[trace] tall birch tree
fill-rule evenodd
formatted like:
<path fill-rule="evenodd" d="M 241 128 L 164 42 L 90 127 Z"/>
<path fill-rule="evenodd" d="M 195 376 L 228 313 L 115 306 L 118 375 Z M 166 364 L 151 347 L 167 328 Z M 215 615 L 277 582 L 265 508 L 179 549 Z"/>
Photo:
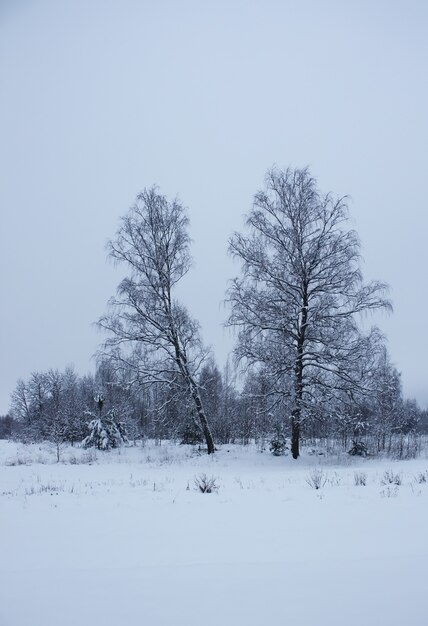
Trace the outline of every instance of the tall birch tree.
<path fill-rule="evenodd" d="M 230 251 L 242 264 L 242 275 L 234 279 L 228 296 L 231 306 L 229 324 L 239 329 L 236 355 L 251 364 L 262 363 L 271 373 L 273 384 L 280 381 L 284 389 L 284 378 L 290 379 L 291 423 L 291 450 L 294 458 L 298 458 L 301 426 L 305 407 L 315 386 L 324 385 L 331 389 L 363 384 L 358 363 L 380 334 L 374 330 L 368 337 L 361 334 L 357 314 L 392 307 L 385 296 L 386 284 L 376 281 L 364 285 L 360 268 L 360 246 L 357 234 L 347 226 L 348 212 L 345 198 L 335 199 L 329 194 L 323 196 L 307 168 L 280 170 L 274 168 L 267 172 L 264 189 L 255 194 L 253 206 L 246 220 L 247 234 L 235 233 L 230 241 Z"/>
<path fill-rule="evenodd" d="M 198 383 L 198 372 L 208 353 L 201 341 L 198 323 L 190 316 L 186 308 L 174 298 L 174 291 L 178 283 L 187 273 L 191 264 L 189 249 L 188 218 L 182 205 L 178 200 L 169 201 L 153 187 L 138 195 L 136 203 L 122 219 L 120 227 L 115 238 L 109 242 L 110 257 L 127 268 L 129 274 L 119 285 L 116 297 L 110 300 L 110 312 L 99 320 L 99 325 L 110 333 L 105 345 L 106 351 L 118 365 L 135 372 L 135 380 L 141 383 L 163 383 L 176 386 L 181 393 L 184 385 L 190 400 L 194 405 L 198 425 L 206 441 L 208 453 L 213 453 L 215 449 L 214 442 L 204 408 Z"/>

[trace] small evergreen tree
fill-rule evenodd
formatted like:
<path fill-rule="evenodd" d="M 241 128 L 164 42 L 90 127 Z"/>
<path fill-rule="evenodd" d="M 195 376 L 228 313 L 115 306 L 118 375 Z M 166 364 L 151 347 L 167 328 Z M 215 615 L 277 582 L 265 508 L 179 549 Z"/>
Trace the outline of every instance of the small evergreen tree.
<path fill-rule="evenodd" d="M 275 432 L 270 442 L 270 446 L 269 450 L 274 456 L 278 456 L 285 455 L 288 449 L 287 440 L 282 427 L 279 425 L 276 426 Z"/>
<path fill-rule="evenodd" d="M 90 447 L 96 447 L 100 450 L 107 450 L 118 447 L 127 441 L 124 423 L 119 420 L 116 412 L 113 408 L 103 415 L 102 411 L 104 403 L 104 397 L 99 395 L 95 398 L 99 413 L 97 417 L 92 414 L 93 418 L 88 425 L 90 432 L 88 436 L 83 439 L 82 444 L 85 448 Z"/>
<path fill-rule="evenodd" d="M 190 421 L 186 422 L 180 431 L 180 444 L 185 444 L 194 445 L 201 444 L 203 440 L 201 431 L 195 423 Z"/>

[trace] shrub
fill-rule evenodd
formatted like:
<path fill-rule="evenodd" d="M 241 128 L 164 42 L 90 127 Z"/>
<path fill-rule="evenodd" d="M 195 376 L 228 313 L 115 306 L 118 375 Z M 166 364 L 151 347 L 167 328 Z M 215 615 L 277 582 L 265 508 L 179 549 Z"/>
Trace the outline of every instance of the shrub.
<path fill-rule="evenodd" d="M 384 473 L 381 483 L 383 485 L 393 484 L 399 486 L 402 484 L 402 478 L 400 474 L 392 472 L 394 471 L 392 470 L 386 470 Z"/>
<path fill-rule="evenodd" d="M 327 479 L 327 475 L 322 469 L 318 468 L 314 468 L 309 474 L 306 478 L 306 481 L 309 486 L 317 490 L 323 487 L 326 483 Z"/>
<path fill-rule="evenodd" d="M 364 443 L 358 441 L 354 441 L 352 446 L 348 453 L 353 456 L 367 456 L 368 452 L 367 448 Z"/>
<path fill-rule="evenodd" d="M 428 481 L 428 471 L 424 471 L 426 472 L 419 472 L 415 477 L 415 481 L 419 484 L 427 483 Z"/>
<path fill-rule="evenodd" d="M 14 458 L 8 459 L 5 461 L 5 465 L 10 466 L 27 465 L 32 465 L 31 458 L 29 457 L 22 456 L 18 453 L 16 457 Z"/>
<path fill-rule="evenodd" d="M 212 476 L 210 478 L 205 474 L 201 474 L 200 476 L 196 476 L 194 480 L 195 489 L 200 491 L 202 493 L 208 493 L 217 492 L 219 488 L 216 478 Z"/>
<path fill-rule="evenodd" d="M 355 486 L 366 486 L 367 482 L 367 474 L 364 472 L 354 472 L 354 482 Z"/>
<path fill-rule="evenodd" d="M 69 456 L 68 460 L 64 462 L 72 465 L 91 464 L 97 460 L 96 451 L 92 448 L 84 452 L 79 456 L 73 454 Z"/>
<path fill-rule="evenodd" d="M 393 497 L 397 497 L 398 493 L 398 486 L 391 487 L 393 486 L 387 485 L 380 493 L 381 497 L 385 497 L 389 498 Z"/>
<path fill-rule="evenodd" d="M 180 444 L 196 445 L 199 444 L 203 441 L 201 432 L 199 428 L 196 424 L 192 422 L 193 423 L 188 423 L 184 425 L 180 432 Z"/>
<path fill-rule="evenodd" d="M 336 486 L 337 487 L 341 485 L 342 479 L 338 472 L 334 472 L 332 476 L 328 479 L 328 483 L 332 486 Z"/>
<path fill-rule="evenodd" d="M 320 456 L 324 456 L 325 454 L 326 453 L 322 450 L 318 448 L 313 448 L 315 447 L 308 449 L 308 455 L 311 456 L 316 456 L 314 455 Z"/>

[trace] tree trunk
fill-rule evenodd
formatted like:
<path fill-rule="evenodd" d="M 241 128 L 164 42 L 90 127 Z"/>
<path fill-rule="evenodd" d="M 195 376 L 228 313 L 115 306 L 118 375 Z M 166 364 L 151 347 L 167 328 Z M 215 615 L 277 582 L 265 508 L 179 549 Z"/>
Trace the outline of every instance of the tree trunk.
<path fill-rule="evenodd" d="M 300 415 L 296 414 L 296 408 L 293 412 L 291 424 L 292 428 L 291 441 L 291 452 L 294 459 L 298 459 L 299 455 L 300 427 Z M 298 413 L 300 414 L 300 409 Z"/>
<path fill-rule="evenodd" d="M 296 349 L 296 356 L 294 374 L 294 407 L 292 411 L 291 424 L 292 429 L 291 438 L 291 452 L 294 459 L 299 458 L 300 430 L 302 405 L 303 395 L 303 352 L 307 323 L 308 303 L 305 289 L 303 304 L 300 314 L 299 330 Z"/>
<path fill-rule="evenodd" d="M 207 446 L 208 455 L 215 452 L 215 447 L 213 437 L 203 407 L 202 400 L 200 395 L 198 386 L 189 369 L 185 352 L 181 349 L 176 332 L 174 338 L 174 345 L 176 362 L 181 373 L 188 387 L 193 400 L 195 404 L 196 409 Z"/>
<path fill-rule="evenodd" d="M 195 403 L 196 408 L 201 425 L 204 436 L 206 441 L 208 454 L 211 454 L 215 452 L 215 448 L 214 441 L 212 435 L 203 407 L 201 398 L 198 390 L 196 385 L 192 379 L 190 383 L 191 389 L 192 397 Z"/>

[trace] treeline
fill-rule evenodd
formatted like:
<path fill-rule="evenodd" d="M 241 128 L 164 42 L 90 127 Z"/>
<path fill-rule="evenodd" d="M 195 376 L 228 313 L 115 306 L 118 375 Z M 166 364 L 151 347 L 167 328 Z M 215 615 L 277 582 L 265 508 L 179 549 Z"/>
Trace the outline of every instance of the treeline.
<path fill-rule="evenodd" d="M 101 362 L 94 375 L 79 377 L 71 367 L 62 372 L 55 370 L 32 374 L 27 381 L 20 380 L 13 392 L 10 415 L 0 418 L 0 438 L 16 438 L 23 442 L 52 441 L 55 445 L 81 443 L 91 432 L 90 423 L 100 415 L 96 399 L 103 397 L 102 416 L 115 412 L 123 426 L 130 443 L 146 438 L 174 440 L 179 443 L 202 445 L 203 437 L 193 407 L 184 388 L 177 388 L 177 381 L 155 383 L 149 387 L 135 385 L 131 379 L 132 371 L 118 373 L 110 362 Z M 302 427 L 302 439 L 305 444 L 319 447 L 333 442 L 349 452 L 356 443 L 365 446 L 356 453 L 384 453 L 402 458 L 417 455 L 420 435 L 428 433 L 428 412 L 420 409 L 415 401 L 403 399 L 399 373 L 391 363 L 385 350 L 380 357 L 371 385 L 371 391 L 358 397 L 342 395 L 328 401 L 321 395 L 314 399 Z M 234 369 L 228 364 L 222 372 L 210 358 L 201 369 L 198 382 L 206 411 L 209 416 L 214 439 L 219 444 L 256 442 L 260 449 L 280 453 L 286 450 L 281 444 L 289 439 L 289 428 L 284 418 L 292 409 L 292 398 L 278 397 L 269 386 L 269 376 L 262 370 L 248 372 L 239 391 Z"/>

